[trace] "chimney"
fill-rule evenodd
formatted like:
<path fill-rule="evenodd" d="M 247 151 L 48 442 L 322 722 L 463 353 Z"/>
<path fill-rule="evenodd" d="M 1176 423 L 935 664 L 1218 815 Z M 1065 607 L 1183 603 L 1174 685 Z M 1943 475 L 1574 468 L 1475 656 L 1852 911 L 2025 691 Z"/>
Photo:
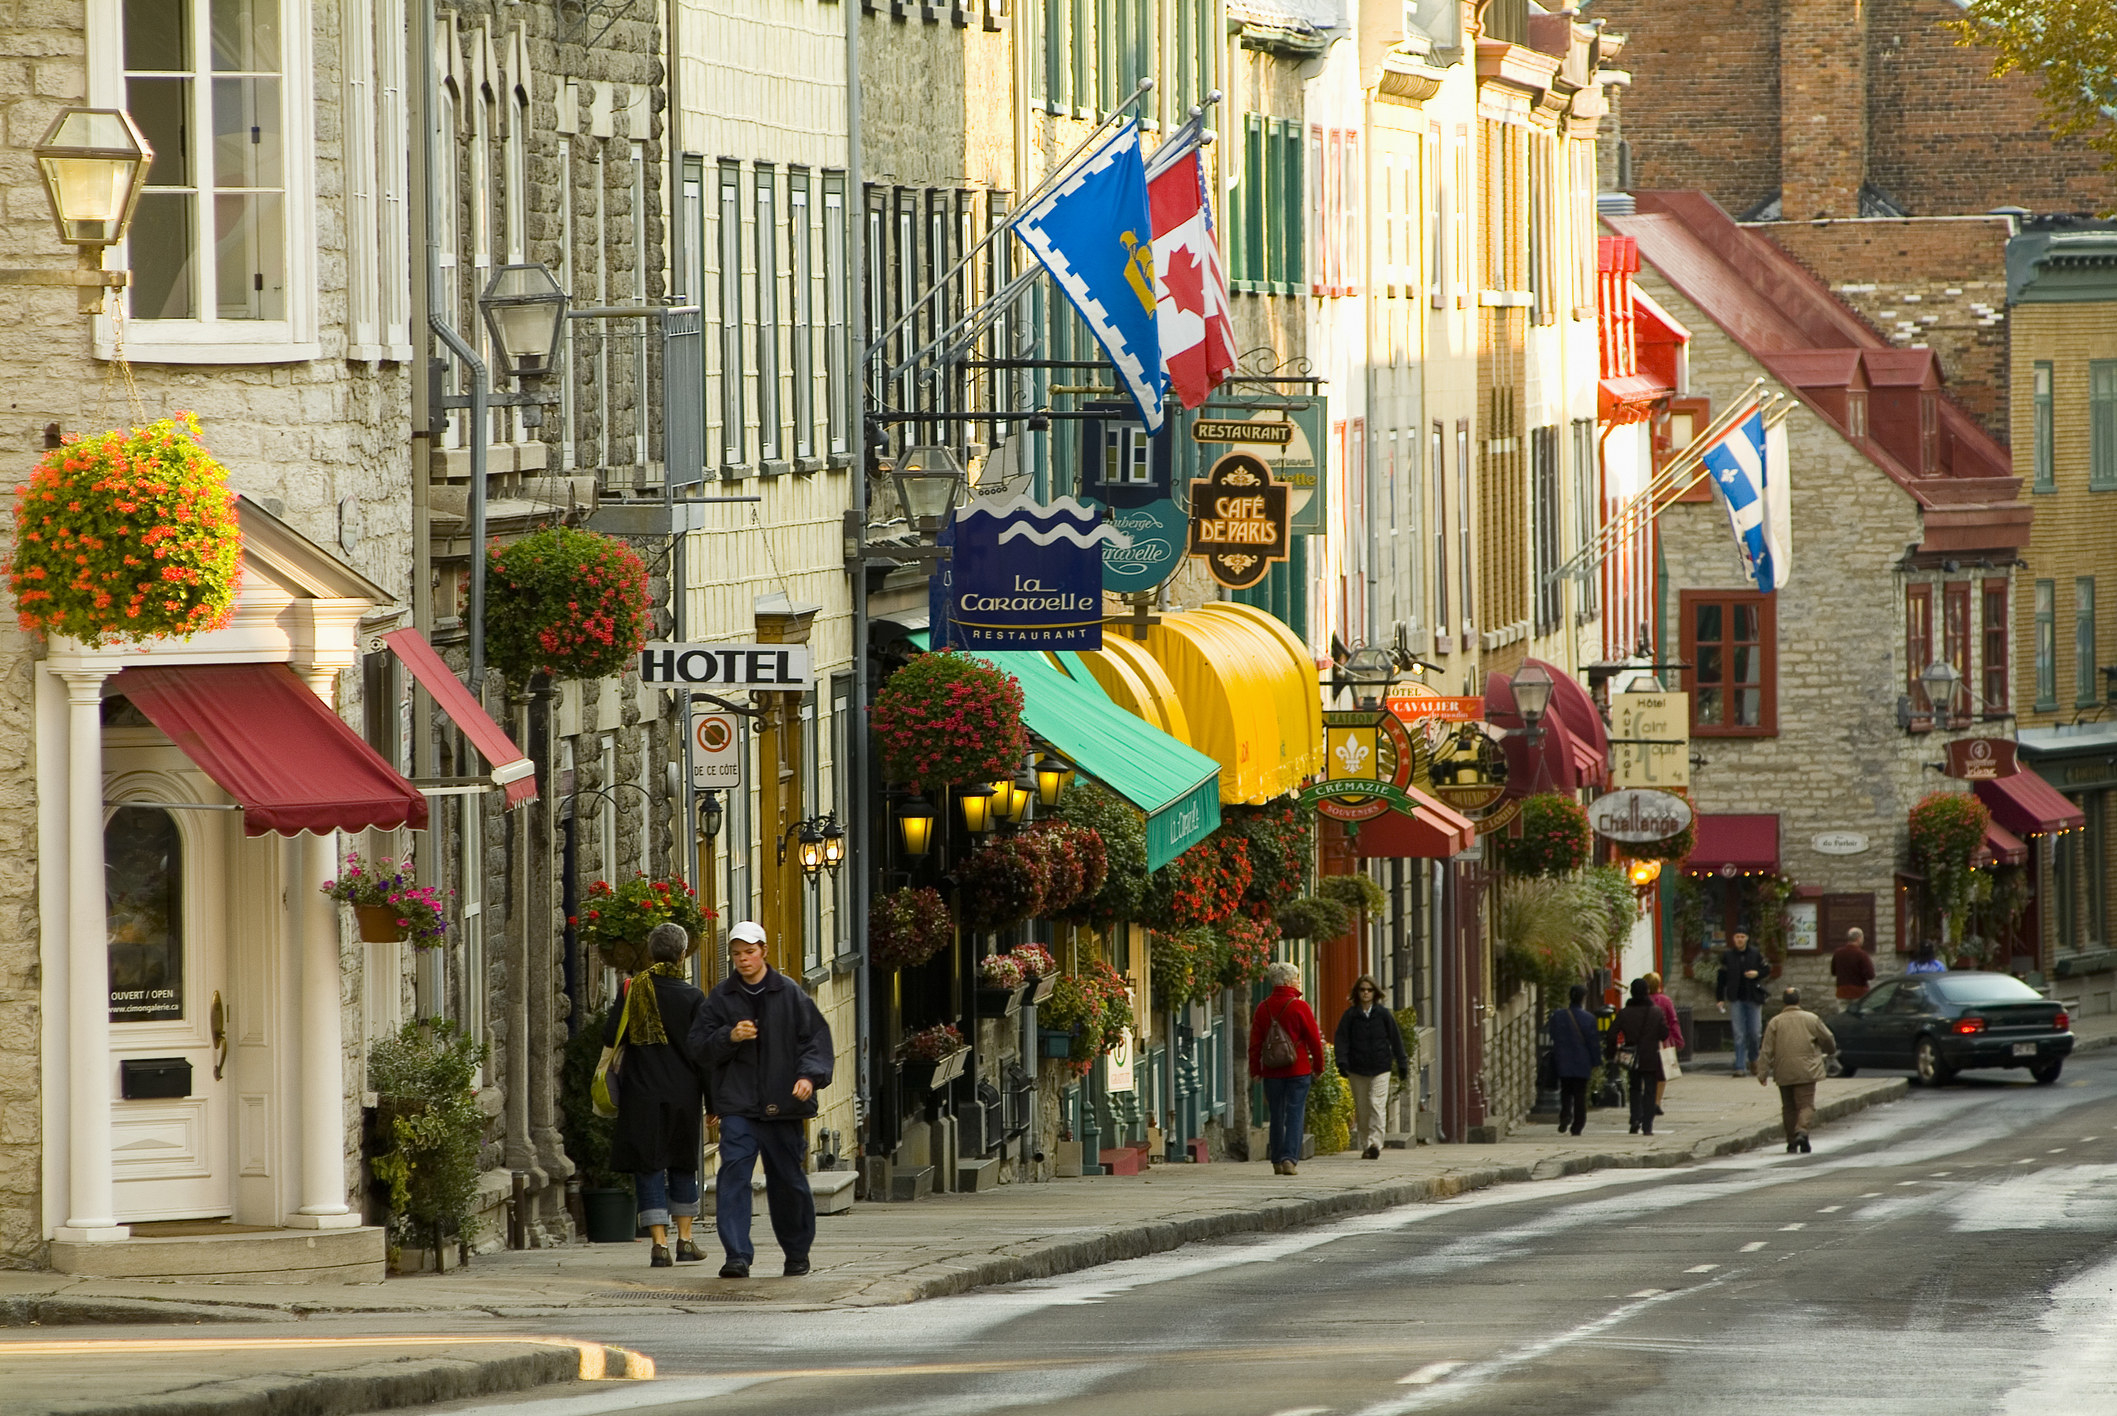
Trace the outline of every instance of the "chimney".
<path fill-rule="evenodd" d="M 1868 0 L 1780 0 L 1781 220 L 1857 217 L 1868 146 L 1866 65 Z"/>

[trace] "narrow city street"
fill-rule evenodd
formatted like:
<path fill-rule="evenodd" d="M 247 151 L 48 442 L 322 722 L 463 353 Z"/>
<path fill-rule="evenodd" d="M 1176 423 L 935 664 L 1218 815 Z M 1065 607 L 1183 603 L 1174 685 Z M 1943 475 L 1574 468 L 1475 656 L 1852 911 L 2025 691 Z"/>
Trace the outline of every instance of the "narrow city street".
<path fill-rule="evenodd" d="M 850 1311 L 732 1308 L 724 1315 L 566 1318 L 532 1330 L 634 1345 L 657 1360 L 658 1381 L 582 1394 L 468 1402 L 441 1409 L 546 1416 L 689 1410 L 739 1391 L 745 1416 L 830 1410 L 909 1416 L 1015 1410 L 1259 1416 L 1331 1413 L 1605 1411 L 1637 1416 L 1734 1410 L 2044 1412 L 2089 1416 L 2117 1408 L 2117 1057 L 2084 1058 L 2050 1089 L 2013 1074 L 1969 1078 L 1826 1130 L 1811 1156 L 1764 1152 L 1666 1172 L 1613 1172 L 1493 1191 L 1266 1240 L 1202 1246 L 1054 1280 L 902 1307 Z"/>

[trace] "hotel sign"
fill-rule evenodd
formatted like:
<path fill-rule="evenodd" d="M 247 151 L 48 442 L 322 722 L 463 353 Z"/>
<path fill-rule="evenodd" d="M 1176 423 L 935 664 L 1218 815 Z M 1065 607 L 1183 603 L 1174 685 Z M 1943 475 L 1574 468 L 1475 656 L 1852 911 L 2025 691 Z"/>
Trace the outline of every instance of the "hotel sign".
<path fill-rule="evenodd" d="M 641 649 L 640 681 L 647 684 L 712 686 L 783 691 L 804 691 L 813 681 L 808 644 L 685 644 L 649 643 Z"/>

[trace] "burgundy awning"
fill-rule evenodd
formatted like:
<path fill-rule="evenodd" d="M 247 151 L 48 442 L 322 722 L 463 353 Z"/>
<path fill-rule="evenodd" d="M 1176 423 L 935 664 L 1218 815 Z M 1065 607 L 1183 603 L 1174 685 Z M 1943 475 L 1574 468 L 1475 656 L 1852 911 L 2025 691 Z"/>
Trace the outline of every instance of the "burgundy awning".
<path fill-rule="evenodd" d="M 1416 805 L 1409 815 L 1393 809 L 1361 823 L 1353 841 L 1356 854 L 1362 858 L 1395 857 L 1447 859 L 1470 847 L 1475 841 L 1475 828 L 1472 821 L 1413 787 L 1407 791 Z"/>
<path fill-rule="evenodd" d="M 2032 769 L 2025 765 L 2009 777 L 1974 782 L 1973 793 L 1990 808 L 1993 819 L 2017 836 L 2029 838 L 2083 828 L 2086 822 L 2082 809 L 2052 787 Z"/>
<path fill-rule="evenodd" d="M 2020 865 L 2027 861 L 2027 848 L 2021 840 L 1995 819 L 1988 823 L 1982 843 L 1973 858 L 1973 865 L 1980 867 L 1997 863 Z"/>
<path fill-rule="evenodd" d="M 383 640 L 491 766 L 495 783 L 504 787 L 507 809 L 538 796 L 533 765 L 465 685 L 454 674 L 417 628 L 404 628 L 383 636 Z"/>
<path fill-rule="evenodd" d="M 1531 659 L 1525 662 L 1540 664 L 1554 680 L 1549 712 L 1557 714 L 1573 738 L 1573 756 L 1583 786 L 1608 787 L 1610 775 L 1610 746 L 1606 728 L 1594 700 L 1575 678 L 1550 663 Z"/>
<path fill-rule="evenodd" d="M 1607 780 L 1607 767 L 1603 768 L 1599 779 L 1589 768 L 1596 759 L 1592 749 L 1578 741 L 1565 714 L 1559 710 L 1561 673 L 1551 670 L 1554 683 L 1551 704 L 1540 721 L 1540 738 L 1533 746 L 1523 732 L 1511 732 L 1499 744 L 1508 764 L 1508 795 L 1520 797 L 1552 792 L 1569 794 L 1597 780 Z M 1526 726 L 1515 705 L 1511 675 L 1494 672 L 1487 675 L 1485 698 L 1487 721 L 1503 728 L 1518 730 Z"/>
<path fill-rule="evenodd" d="M 243 808 L 246 835 L 427 827 L 429 810 L 425 798 L 281 663 L 127 668 L 110 680 L 111 690 L 124 695 L 180 749 Z"/>
<path fill-rule="evenodd" d="M 1696 844 L 1683 869 L 1689 874 L 1742 874 L 1775 873 L 1779 867 L 1779 817 L 1775 814 L 1700 814 L 1696 819 Z"/>

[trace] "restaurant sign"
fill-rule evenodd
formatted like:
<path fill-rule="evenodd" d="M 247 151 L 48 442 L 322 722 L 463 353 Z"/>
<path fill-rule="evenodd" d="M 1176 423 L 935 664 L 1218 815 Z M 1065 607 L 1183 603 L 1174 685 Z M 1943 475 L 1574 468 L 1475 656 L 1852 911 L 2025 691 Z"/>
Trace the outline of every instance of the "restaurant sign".
<path fill-rule="evenodd" d="M 1289 558 L 1288 490 L 1256 456 L 1235 452 L 1218 460 L 1206 479 L 1189 482 L 1190 524 L 1188 554 L 1204 559 L 1216 582 L 1230 589 L 1247 589 L 1264 579 L 1272 563 Z"/>
<path fill-rule="evenodd" d="M 1970 781 L 1994 780 L 2015 775 L 2018 770 L 2016 741 L 2008 739 L 1974 737 L 1945 743 L 1944 749 L 1945 763 L 1942 771 L 1946 777 Z"/>
<path fill-rule="evenodd" d="M 955 647 L 988 650 L 1094 650 L 1102 645 L 1103 552 L 1106 546 L 1123 547 L 1127 538 L 1104 520 L 1101 509 L 1065 496 L 1046 506 L 1020 496 L 996 503 L 977 502 L 956 512 L 951 528 L 953 553 L 935 580 L 932 648 Z"/>

